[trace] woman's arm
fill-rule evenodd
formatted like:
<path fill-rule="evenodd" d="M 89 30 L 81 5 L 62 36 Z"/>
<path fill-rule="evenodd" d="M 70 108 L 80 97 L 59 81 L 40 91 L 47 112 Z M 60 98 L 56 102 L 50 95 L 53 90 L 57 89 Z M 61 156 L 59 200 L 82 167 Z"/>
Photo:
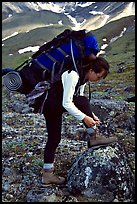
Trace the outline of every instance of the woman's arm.
<path fill-rule="evenodd" d="M 63 93 L 63 99 L 62 104 L 65 109 L 71 114 L 75 117 L 80 120 L 83 120 L 86 115 L 82 112 L 74 105 L 73 101 L 73 97 L 75 92 L 75 88 L 78 82 L 79 78 L 79 76 L 77 72 L 75 71 L 71 71 L 69 74 L 68 71 L 67 71 L 62 74 Z"/>
<path fill-rule="evenodd" d="M 83 120 L 85 124 L 89 127 L 94 126 L 96 124 L 98 124 L 99 123 L 92 118 L 88 116 L 82 112 L 77 108 L 73 102 L 73 97 L 75 92 L 75 88 L 78 82 L 79 78 L 79 76 L 76 71 L 72 71 L 69 73 L 67 71 L 62 74 L 63 93 L 63 99 L 62 104 L 65 109 L 72 115 L 78 119 L 81 120 Z"/>

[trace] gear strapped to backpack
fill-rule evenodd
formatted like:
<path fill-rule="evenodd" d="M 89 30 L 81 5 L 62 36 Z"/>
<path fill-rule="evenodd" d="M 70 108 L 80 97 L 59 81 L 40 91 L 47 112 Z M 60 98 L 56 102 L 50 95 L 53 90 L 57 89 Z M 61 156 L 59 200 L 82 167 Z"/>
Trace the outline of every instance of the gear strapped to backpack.
<path fill-rule="evenodd" d="M 37 99 L 43 95 L 45 95 L 44 100 L 40 108 L 36 112 L 42 113 L 43 106 L 48 94 L 48 89 L 50 88 L 51 84 L 59 80 L 61 75 L 64 70 L 68 65 L 73 66 L 76 71 L 78 72 L 76 64 L 78 63 L 74 56 L 74 52 L 78 54 L 82 60 L 85 56 L 84 45 L 82 40 L 86 35 L 86 30 L 74 31 L 67 29 L 65 31 L 58 35 L 49 42 L 41 46 L 37 52 L 32 55 L 31 59 L 27 60 L 22 64 L 16 68 L 12 71 L 10 70 L 4 77 L 4 84 L 9 91 L 16 91 L 22 94 L 26 94 L 27 102 L 31 107 L 34 107 Z"/>

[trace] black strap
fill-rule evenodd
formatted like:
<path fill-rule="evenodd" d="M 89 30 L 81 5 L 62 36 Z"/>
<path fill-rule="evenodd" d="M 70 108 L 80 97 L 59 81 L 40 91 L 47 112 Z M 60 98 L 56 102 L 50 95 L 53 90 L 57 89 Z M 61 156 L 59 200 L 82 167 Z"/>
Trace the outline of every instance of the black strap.
<path fill-rule="evenodd" d="M 91 91 L 90 82 L 88 82 L 89 90 L 89 102 L 91 99 Z"/>
<path fill-rule="evenodd" d="M 27 59 L 29 60 L 24 61 L 22 64 L 15 68 L 15 70 L 17 70 L 25 64 L 26 64 L 31 60 Z"/>
<path fill-rule="evenodd" d="M 48 70 L 48 68 L 37 60 L 38 59 L 34 59 L 34 60 L 38 66 L 45 70 Z"/>

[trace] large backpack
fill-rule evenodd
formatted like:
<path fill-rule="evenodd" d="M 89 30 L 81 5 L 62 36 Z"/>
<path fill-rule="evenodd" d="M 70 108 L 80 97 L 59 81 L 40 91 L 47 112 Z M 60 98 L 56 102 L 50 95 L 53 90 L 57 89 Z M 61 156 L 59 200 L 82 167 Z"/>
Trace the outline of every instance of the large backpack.
<path fill-rule="evenodd" d="M 29 105 L 33 107 L 36 102 L 36 99 L 41 96 L 50 88 L 51 84 L 59 80 L 62 73 L 66 67 L 74 67 L 77 72 L 77 68 L 76 64 L 79 63 L 74 59 L 73 52 L 72 43 L 75 42 L 75 44 L 79 52 L 80 56 L 81 59 L 85 57 L 84 47 L 83 42 L 81 39 L 86 36 L 86 32 L 85 30 L 75 31 L 67 29 L 65 31 L 55 37 L 54 39 L 47 43 L 41 46 L 37 52 L 33 54 L 29 60 L 27 60 L 22 64 L 16 68 L 12 72 L 11 70 L 5 75 L 4 79 L 4 83 L 6 87 L 9 91 L 16 91 L 22 94 L 25 94 L 27 98 L 27 103 L 28 101 Z M 60 48 L 65 44 L 70 44 L 71 48 L 71 53 L 69 53 L 69 54 L 62 49 Z M 49 53 L 53 53 L 55 52 L 54 56 L 60 56 L 60 58 L 59 59 L 55 59 L 55 57 Z M 47 57 L 49 61 L 49 65 L 48 68 L 46 63 L 45 65 L 45 61 L 47 63 Z M 46 97 L 43 99 L 46 100 Z M 58 52 L 57 54 L 55 53 Z"/>

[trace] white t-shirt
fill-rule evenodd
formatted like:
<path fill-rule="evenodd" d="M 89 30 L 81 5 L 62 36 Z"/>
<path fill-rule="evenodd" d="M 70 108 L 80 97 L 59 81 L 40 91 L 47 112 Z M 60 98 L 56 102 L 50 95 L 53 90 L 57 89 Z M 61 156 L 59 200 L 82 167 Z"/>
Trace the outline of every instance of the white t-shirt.
<path fill-rule="evenodd" d="M 73 97 L 75 92 L 75 88 L 78 82 L 79 78 L 79 76 L 77 72 L 75 71 L 71 71 L 69 74 L 68 71 L 66 71 L 62 74 L 61 81 L 62 79 L 63 89 L 63 99 L 62 104 L 63 106 L 68 112 L 79 120 L 83 120 L 86 115 L 82 112 L 74 105 L 73 101 Z M 84 91 L 84 88 L 86 84 L 80 86 L 80 95 L 83 95 Z"/>

